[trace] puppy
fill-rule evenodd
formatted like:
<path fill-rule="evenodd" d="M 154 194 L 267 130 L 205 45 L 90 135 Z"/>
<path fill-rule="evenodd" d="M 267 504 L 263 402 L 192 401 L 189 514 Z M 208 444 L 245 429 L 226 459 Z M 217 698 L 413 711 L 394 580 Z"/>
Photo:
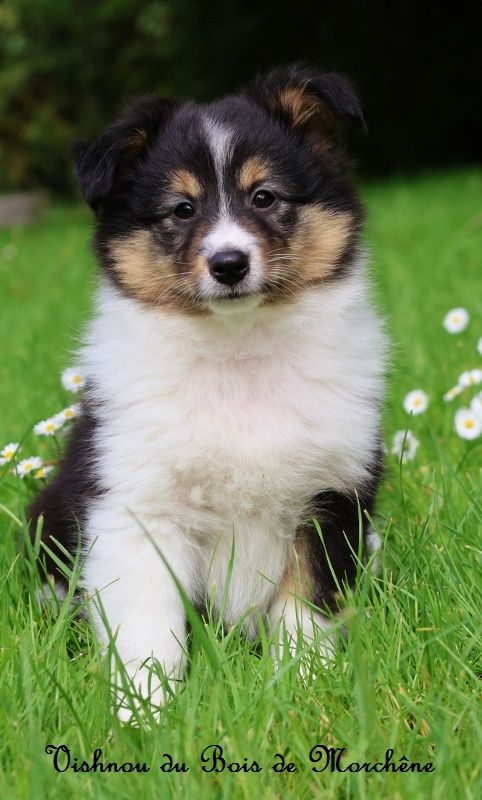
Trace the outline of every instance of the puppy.
<path fill-rule="evenodd" d="M 228 626 L 241 621 L 248 636 L 254 636 L 261 615 L 282 647 L 302 637 L 329 652 L 327 611 L 336 611 L 338 589 L 353 582 L 368 531 L 365 510 L 371 513 L 381 469 L 380 418 L 385 346 L 383 331 L 368 297 L 366 258 L 359 240 L 363 209 L 347 175 L 344 155 L 337 142 L 342 123 L 364 124 L 359 101 L 343 77 L 294 67 L 272 72 L 244 92 L 206 105 L 140 97 L 94 142 L 79 144 L 74 155 L 82 193 L 96 216 L 95 249 L 101 270 L 95 312 L 81 352 L 87 384 L 80 415 L 58 474 L 30 510 L 33 529 L 43 514 L 43 539 L 54 552 L 53 538 L 74 552 L 80 531 L 85 562 L 81 581 L 88 594 L 101 600 L 93 606 L 100 641 L 108 644 L 104 613 L 121 659 L 140 694 L 159 706 L 164 694 L 148 667 L 159 661 L 167 680 L 180 680 L 185 659 L 186 619 L 178 584 L 197 607 L 210 603 Z M 44 568 L 63 581 L 52 559 L 48 557 Z"/>

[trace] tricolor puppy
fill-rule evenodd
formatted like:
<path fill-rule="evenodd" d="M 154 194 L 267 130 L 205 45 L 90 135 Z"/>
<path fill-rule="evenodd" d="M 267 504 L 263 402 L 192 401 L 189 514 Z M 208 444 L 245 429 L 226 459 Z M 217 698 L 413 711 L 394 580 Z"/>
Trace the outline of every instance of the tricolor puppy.
<path fill-rule="evenodd" d="M 51 535 L 72 551 L 80 528 L 85 556 L 82 584 L 90 595 L 98 593 L 121 658 L 138 689 L 159 706 L 163 695 L 149 671 L 150 659 L 158 660 L 171 680 L 182 676 L 186 638 L 185 612 L 172 572 L 199 608 L 209 602 L 229 626 L 241 620 L 248 635 L 254 635 L 261 616 L 285 644 L 302 635 L 314 646 L 329 650 L 326 611 L 337 608 L 337 589 L 355 578 L 360 531 L 368 532 L 364 511 L 372 509 L 381 468 L 380 419 L 385 340 L 368 296 L 365 257 L 360 242 L 361 204 L 346 175 L 344 154 L 337 144 L 339 127 L 345 122 L 364 125 L 359 103 L 348 81 L 335 74 L 319 74 L 295 67 L 271 73 L 244 92 L 209 104 L 179 103 L 149 97 L 132 102 L 123 116 L 95 141 L 78 146 L 76 164 L 81 189 L 96 218 L 95 249 L 101 269 L 96 308 L 82 351 L 87 384 L 81 412 L 59 473 L 32 508 L 33 525 L 44 514 L 43 538 L 52 547 Z M 96 611 L 101 641 L 108 638 L 100 614 Z M 318 518 L 322 537 L 312 523 Z"/>

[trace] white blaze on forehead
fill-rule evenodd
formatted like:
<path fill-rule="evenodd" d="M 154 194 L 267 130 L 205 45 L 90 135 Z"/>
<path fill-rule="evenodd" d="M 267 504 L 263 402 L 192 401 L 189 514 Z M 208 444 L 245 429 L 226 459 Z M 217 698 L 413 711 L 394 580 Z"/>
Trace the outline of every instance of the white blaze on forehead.
<path fill-rule="evenodd" d="M 214 161 L 220 200 L 220 215 L 227 215 L 228 209 L 228 196 L 225 188 L 224 181 L 225 168 L 232 152 L 233 136 L 233 131 L 213 119 L 206 119 L 204 125 L 209 147 Z"/>
<path fill-rule="evenodd" d="M 212 119 L 208 119 L 204 121 L 204 126 L 210 150 L 213 158 L 218 179 L 221 179 L 225 165 L 231 153 L 233 140 L 233 131 L 223 125 L 219 122 Z"/>

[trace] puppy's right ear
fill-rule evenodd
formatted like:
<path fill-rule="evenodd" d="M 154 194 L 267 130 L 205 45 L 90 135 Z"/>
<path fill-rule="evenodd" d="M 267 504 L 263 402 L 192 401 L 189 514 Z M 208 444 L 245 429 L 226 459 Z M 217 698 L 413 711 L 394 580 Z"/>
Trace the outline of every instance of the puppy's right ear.
<path fill-rule="evenodd" d="M 112 190 L 116 175 L 122 166 L 131 163 L 145 153 L 150 143 L 154 140 L 172 112 L 175 103 L 151 96 L 138 98 L 128 105 L 119 120 L 110 127 L 94 141 L 80 142 L 74 145 L 72 153 L 80 188 L 86 201 L 95 212 L 100 203 L 107 198 Z"/>

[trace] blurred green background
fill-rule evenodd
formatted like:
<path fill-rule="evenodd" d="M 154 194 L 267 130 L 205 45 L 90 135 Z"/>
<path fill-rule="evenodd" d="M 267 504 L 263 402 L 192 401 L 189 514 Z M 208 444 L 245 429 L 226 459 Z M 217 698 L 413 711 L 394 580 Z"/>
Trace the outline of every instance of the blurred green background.
<path fill-rule="evenodd" d="M 207 99 L 245 84 L 259 71 L 280 63 L 304 59 L 323 68 L 340 70 L 355 80 L 362 97 L 371 136 L 357 143 L 355 152 L 367 175 L 473 163 L 480 156 L 482 137 L 481 50 L 482 4 L 460 1 L 450 12 L 442 3 L 344 0 L 340 2 L 257 0 L 103 0 L 0 0 L 0 191 L 44 187 L 55 193 L 69 194 L 75 191 L 68 155 L 70 142 L 78 137 L 91 136 L 109 121 L 126 98 L 144 92 Z"/>

